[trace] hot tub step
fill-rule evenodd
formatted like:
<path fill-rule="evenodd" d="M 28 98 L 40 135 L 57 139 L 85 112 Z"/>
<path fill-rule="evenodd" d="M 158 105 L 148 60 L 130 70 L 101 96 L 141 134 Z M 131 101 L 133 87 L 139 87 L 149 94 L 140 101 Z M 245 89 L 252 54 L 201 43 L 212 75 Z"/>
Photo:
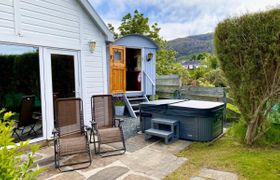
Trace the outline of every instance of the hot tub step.
<path fill-rule="evenodd" d="M 161 118 L 153 118 L 152 121 L 152 123 L 162 124 L 167 125 L 172 125 L 176 123 L 178 123 L 178 121 L 176 120 L 167 119 Z"/>
<path fill-rule="evenodd" d="M 169 131 L 162 130 L 156 129 L 151 128 L 151 129 L 146 130 L 145 133 L 145 138 L 146 140 L 150 138 L 151 136 L 155 136 L 158 137 L 163 138 L 165 139 L 165 143 L 167 144 L 171 141 L 173 140 L 173 133 Z"/>

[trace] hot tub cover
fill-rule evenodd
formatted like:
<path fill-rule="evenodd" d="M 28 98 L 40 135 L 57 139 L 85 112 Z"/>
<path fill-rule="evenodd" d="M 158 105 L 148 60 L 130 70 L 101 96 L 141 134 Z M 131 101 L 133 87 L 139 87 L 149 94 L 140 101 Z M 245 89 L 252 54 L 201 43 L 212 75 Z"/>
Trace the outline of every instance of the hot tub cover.
<path fill-rule="evenodd" d="M 141 110 L 146 111 L 161 113 L 165 113 L 166 115 L 175 116 L 192 116 L 201 117 L 214 116 L 216 111 L 222 110 L 223 109 L 225 104 L 221 102 L 202 101 L 198 100 L 180 100 L 173 99 L 169 100 L 162 100 L 152 101 L 140 104 L 140 106 Z"/>

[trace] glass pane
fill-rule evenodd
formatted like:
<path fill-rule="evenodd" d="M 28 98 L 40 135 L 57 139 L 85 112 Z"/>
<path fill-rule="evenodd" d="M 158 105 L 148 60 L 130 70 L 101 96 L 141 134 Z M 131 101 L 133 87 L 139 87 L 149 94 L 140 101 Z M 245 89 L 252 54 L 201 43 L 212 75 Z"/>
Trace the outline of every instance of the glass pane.
<path fill-rule="evenodd" d="M 16 114 L 14 118 L 17 122 L 15 129 L 14 137 L 16 142 L 21 140 L 32 139 L 42 136 L 42 126 L 41 103 L 40 78 L 39 63 L 39 52 L 38 48 L 13 45 L 6 45 L 0 44 L 0 109 L 5 108 L 9 111 L 15 112 Z"/>
<path fill-rule="evenodd" d="M 114 61 L 120 61 L 121 59 L 121 52 L 116 50 L 114 52 Z"/>
<path fill-rule="evenodd" d="M 75 97 L 75 81 L 74 60 L 74 56 L 70 55 L 64 55 L 52 54 L 51 56 L 52 72 L 52 76 L 53 92 L 54 98 L 62 98 Z"/>

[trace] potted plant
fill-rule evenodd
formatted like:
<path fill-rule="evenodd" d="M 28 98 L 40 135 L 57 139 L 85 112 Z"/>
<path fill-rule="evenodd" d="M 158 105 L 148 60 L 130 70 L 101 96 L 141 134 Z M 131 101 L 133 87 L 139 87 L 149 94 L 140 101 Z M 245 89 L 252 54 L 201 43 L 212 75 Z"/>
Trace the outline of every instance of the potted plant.
<path fill-rule="evenodd" d="M 116 116 L 122 116 L 124 115 L 125 103 L 123 97 L 124 96 L 117 96 L 119 97 L 115 97 L 114 101 L 115 113 Z"/>

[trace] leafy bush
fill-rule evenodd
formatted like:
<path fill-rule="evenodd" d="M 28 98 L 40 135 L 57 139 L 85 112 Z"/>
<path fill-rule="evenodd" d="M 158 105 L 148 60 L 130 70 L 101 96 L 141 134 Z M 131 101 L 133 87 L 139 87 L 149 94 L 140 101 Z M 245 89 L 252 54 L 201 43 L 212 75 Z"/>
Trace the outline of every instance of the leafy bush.
<path fill-rule="evenodd" d="M 280 125 L 276 124 L 271 124 L 271 126 L 265 134 L 259 139 L 258 139 L 256 143 L 262 145 L 271 145 L 280 144 Z"/>
<path fill-rule="evenodd" d="M 227 121 L 231 122 L 234 121 L 238 121 L 240 118 L 240 112 L 238 108 L 234 105 L 230 103 L 227 103 L 226 112 L 226 117 Z"/>
<path fill-rule="evenodd" d="M 236 105 L 241 112 L 243 118 L 247 125 L 245 140 L 247 144 L 252 144 L 267 131 L 266 122 L 267 111 L 274 102 L 277 101 L 280 95 L 280 13 L 280 9 L 270 10 L 270 11 L 252 14 L 248 14 L 241 17 L 228 19 L 218 25 L 215 31 L 214 42 L 221 67 L 224 72 Z"/>
<path fill-rule="evenodd" d="M 280 104 L 279 102 L 273 106 L 271 111 L 268 115 L 268 119 L 270 123 L 271 121 L 271 123 L 280 125 Z"/>
<path fill-rule="evenodd" d="M 205 53 L 201 56 L 204 58 L 199 60 L 201 60 L 201 66 L 195 69 L 191 70 L 188 71 L 189 75 L 187 83 L 182 83 L 184 84 L 196 86 L 216 87 L 225 87 L 226 85 L 226 80 L 223 73 L 220 68 L 220 65 L 218 59 L 214 54 Z"/>
<path fill-rule="evenodd" d="M 116 96 L 115 98 L 114 96 L 114 101 L 113 101 L 115 106 L 125 106 L 125 104 L 123 96 Z"/>
<path fill-rule="evenodd" d="M 10 119 L 12 119 L 13 113 L 7 112 L 3 108 L 0 112 L 0 179 L 27 179 L 25 180 L 35 179 L 38 174 L 43 170 L 38 167 L 32 170 L 32 167 L 35 159 L 34 156 L 35 153 L 39 147 L 34 145 L 30 146 L 28 142 L 29 141 L 21 142 L 18 144 L 14 143 L 12 135 L 14 125 L 14 121 Z M 28 155 L 26 160 L 23 159 L 22 155 Z M 27 148 L 31 150 L 31 152 L 26 152 Z"/>
<path fill-rule="evenodd" d="M 229 129 L 229 135 L 241 142 L 243 141 L 246 133 L 246 126 L 247 126 L 245 121 L 242 118 L 236 122 L 232 123 L 231 127 Z"/>
<path fill-rule="evenodd" d="M 255 144 L 263 146 L 272 145 L 276 145 L 280 144 L 280 125 L 276 124 L 271 124 L 271 125 L 263 136 L 256 140 Z M 247 126 L 246 122 L 242 119 L 241 119 L 237 122 L 233 123 L 231 127 L 229 129 L 229 135 L 235 139 L 241 142 L 243 142 L 244 138 L 246 134 L 246 130 Z"/>

